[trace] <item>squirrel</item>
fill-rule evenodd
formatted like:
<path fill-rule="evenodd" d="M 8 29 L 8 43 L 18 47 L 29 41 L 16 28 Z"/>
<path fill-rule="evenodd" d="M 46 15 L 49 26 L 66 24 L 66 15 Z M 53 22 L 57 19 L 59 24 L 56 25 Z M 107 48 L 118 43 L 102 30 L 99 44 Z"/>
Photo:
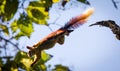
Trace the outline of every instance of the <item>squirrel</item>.
<path fill-rule="evenodd" d="M 35 55 L 34 60 L 35 61 L 31 64 L 31 68 L 35 63 L 36 65 L 37 60 L 38 62 L 40 58 L 41 60 L 41 51 L 52 48 L 57 43 L 61 45 L 64 44 L 64 39 L 66 34 L 68 36 L 70 33 L 74 31 L 74 29 L 78 28 L 79 26 L 83 24 L 87 21 L 88 17 L 92 15 L 94 10 L 93 8 L 88 8 L 87 10 L 80 15 L 77 16 L 73 18 L 69 21 L 62 27 L 55 31 L 51 33 L 47 36 L 41 40 L 37 43 L 32 46 L 33 47 L 27 46 L 27 49 L 29 49 L 29 52 L 27 53 L 29 57 L 33 57 L 31 56 Z"/>

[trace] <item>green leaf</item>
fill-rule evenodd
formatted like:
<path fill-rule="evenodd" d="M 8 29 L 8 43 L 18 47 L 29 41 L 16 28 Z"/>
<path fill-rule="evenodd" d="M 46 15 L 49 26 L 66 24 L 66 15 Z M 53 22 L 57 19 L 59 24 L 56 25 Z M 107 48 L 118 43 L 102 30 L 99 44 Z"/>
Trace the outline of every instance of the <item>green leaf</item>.
<path fill-rule="evenodd" d="M 34 31 L 33 28 L 32 22 L 29 18 L 28 16 L 25 16 L 21 14 L 20 18 L 17 20 L 17 24 L 19 28 L 23 35 L 24 34 L 26 36 L 30 37 L 31 33 Z M 21 34 L 21 33 L 20 32 L 20 34 Z"/>
<path fill-rule="evenodd" d="M 42 71 L 46 70 L 47 66 L 46 68 L 45 62 L 49 60 L 51 57 L 48 55 L 50 54 L 48 54 L 43 51 L 42 53 L 42 57 L 38 63 L 32 68 L 29 66 L 32 64 L 33 60 L 33 58 L 30 58 L 28 57 L 26 52 L 20 51 L 16 54 L 14 61 L 17 63 L 20 68 L 25 69 L 28 71 L 31 70 L 39 71 L 42 70 Z"/>
<path fill-rule="evenodd" d="M 1 57 L 0 60 L 0 71 L 1 71 L 1 67 L 3 66 L 3 62 Z"/>
<path fill-rule="evenodd" d="M 48 54 L 44 51 L 42 51 L 41 54 L 41 59 L 36 63 L 38 64 L 35 64 L 33 68 L 34 70 L 38 70 L 39 71 L 39 69 L 43 71 L 46 71 L 47 67 L 45 64 L 46 62 L 52 58 L 50 54 Z"/>
<path fill-rule="evenodd" d="M 6 2 L 6 0 L 0 0 L 0 16 L 4 13 L 4 9 Z"/>
<path fill-rule="evenodd" d="M 32 1 L 34 2 L 30 2 L 29 5 L 29 6 L 36 7 L 44 7 L 41 1 L 37 2 L 39 1 Z"/>
<path fill-rule="evenodd" d="M 90 5 L 90 2 L 86 0 L 76 0 L 78 1 L 88 5 Z"/>
<path fill-rule="evenodd" d="M 60 2 L 60 0 L 52 0 L 53 4 L 54 3 Z"/>
<path fill-rule="evenodd" d="M 86 0 L 77 0 L 84 3 L 85 3 Z"/>
<path fill-rule="evenodd" d="M 28 14 L 28 15 L 32 20 L 34 22 L 38 24 L 48 25 L 47 24 L 47 19 L 49 18 L 48 13 L 49 9 L 52 5 L 53 4 L 52 0 L 39 0 L 41 1 L 36 1 L 30 2 L 30 3 L 27 9 L 26 10 Z"/>
<path fill-rule="evenodd" d="M 42 3 L 45 9 L 45 11 L 47 11 L 48 12 L 50 7 L 51 7 L 53 3 L 52 0 L 42 0 Z"/>
<path fill-rule="evenodd" d="M 70 71 L 70 69 L 68 67 L 60 65 L 55 65 L 55 69 L 51 70 L 54 71 Z"/>
<path fill-rule="evenodd" d="M 1 14 L 2 18 L 3 21 L 8 21 L 12 19 L 14 16 L 18 8 L 18 4 L 19 4 L 18 0 L 6 0 L 8 1 L 5 0 L 3 2 L 2 0 L 2 5 L 0 6 L 1 12 L 0 16 Z"/>
<path fill-rule="evenodd" d="M 44 51 L 42 51 L 41 54 L 41 59 L 45 62 L 46 62 L 51 59 L 52 56 L 49 54 L 48 54 Z"/>
<path fill-rule="evenodd" d="M 43 11 L 46 9 L 43 7 L 34 7 L 30 6 L 26 9 L 28 14 L 28 15 L 32 20 L 34 22 L 38 24 L 41 24 L 46 25 L 47 23 L 47 21 L 46 21 L 48 18 L 48 12 Z"/>
<path fill-rule="evenodd" d="M 42 71 L 46 71 L 47 67 L 45 64 L 41 64 L 40 67 Z"/>
<path fill-rule="evenodd" d="M 42 51 L 41 54 L 41 58 L 36 65 L 40 65 L 45 63 L 52 58 L 52 55 L 48 54 L 44 51 Z"/>
<path fill-rule="evenodd" d="M 9 35 L 9 31 L 7 26 L 2 24 L 0 24 L 0 29 L 3 29 L 1 30 L 5 33 L 4 34 L 8 36 Z"/>
<path fill-rule="evenodd" d="M 16 55 L 14 61 L 15 59 L 15 61 L 18 65 L 19 67 L 27 70 L 27 71 L 31 70 L 30 66 L 32 62 L 32 59 L 28 58 L 27 53 L 22 51 L 19 51 Z"/>
<path fill-rule="evenodd" d="M 29 38 L 34 30 L 33 29 L 33 25 L 31 19 L 27 16 L 21 14 L 19 19 L 17 20 L 13 20 L 15 21 L 11 24 L 11 28 L 13 33 L 16 32 L 17 31 L 17 34 L 16 33 L 15 38 L 17 41 L 20 37 L 24 36 L 28 36 Z M 19 31 L 16 30 L 21 30 Z"/>
<path fill-rule="evenodd" d="M 17 40 L 21 37 L 24 36 L 26 36 L 20 31 L 17 35 L 16 34 L 14 38 Z"/>
<path fill-rule="evenodd" d="M 9 61 L 3 66 L 2 71 L 18 71 L 18 69 L 17 65 L 15 61 Z"/>
<path fill-rule="evenodd" d="M 17 21 L 16 19 L 11 25 L 11 28 L 13 33 L 17 31 L 18 30 Z"/>
<path fill-rule="evenodd" d="M 36 1 L 30 2 L 30 5 L 29 6 L 38 7 L 42 7 L 46 9 L 44 11 L 48 12 L 50 7 L 52 6 L 53 2 L 53 0 L 39 0 L 41 1 Z M 35 2 L 39 2 L 38 3 L 35 5 Z M 34 6 L 33 5 L 34 2 Z M 31 5 L 31 3 L 32 3 L 32 4 Z M 39 3 L 39 6 L 38 4 Z"/>

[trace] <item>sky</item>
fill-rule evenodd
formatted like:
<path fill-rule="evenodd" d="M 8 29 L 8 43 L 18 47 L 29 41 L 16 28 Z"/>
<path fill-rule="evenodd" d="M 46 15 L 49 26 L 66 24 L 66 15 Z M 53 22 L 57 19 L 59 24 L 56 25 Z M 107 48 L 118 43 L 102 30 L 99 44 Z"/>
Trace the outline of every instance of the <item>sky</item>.
<path fill-rule="evenodd" d="M 108 20 L 114 20 L 119 26 L 120 24 L 120 3 L 117 4 L 119 9 L 115 9 L 111 0 L 90 0 L 88 1 L 92 4 L 91 5 L 90 7 L 94 7 L 95 11 L 93 15 L 89 18 L 88 22 L 81 26 L 69 35 L 68 38 L 66 35 L 65 42 L 63 45 L 56 44 L 55 47 L 52 48 L 48 50 L 44 50 L 48 53 L 54 56 L 53 57 L 53 58 L 46 63 L 47 65 L 51 64 L 53 65 L 57 64 L 61 64 L 67 66 L 73 71 L 120 71 L 120 41 L 116 39 L 115 35 L 112 32 L 109 28 L 96 26 L 90 27 L 88 27 L 89 25 L 99 21 Z M 79 3 L 74 4 L 74 2 L 72 6 L 68 5 L 70 4 L 66 5 L 66 7 L 67 9 L 63 11 L 64 10 L 59 10 L 57 4 L 56 4 L 51 8 L 50 13 L 50 19 L 47 21 L 52 24 L 53 22 L 53 25 L 50 25 L 53 31 L 62 26 L 59 25 L 63 25 L 73 17 L 74 17 L 82 13 L 87 7 L 86 5 Z M 49 28 L 43 25 L 44 26 L 41 26 L 34 24 L 35 32 L 32 34 L 30 39 L 27 39 L 23 41 L 20 41 L 20 44 L 24 45 L 24 47 L 28 45 L 31 46 L 35 43 L 39 41 L 50 33 L 52 32 Z M 23 50 L 28 51 L 26 48 L 23 48 Z M 58 25 L 54 25 L 54 23 L 60 24 Z M 72 3 L 71 1 L 70 3 Z M 21 40 L 23 40 L 22 38 Z"/>

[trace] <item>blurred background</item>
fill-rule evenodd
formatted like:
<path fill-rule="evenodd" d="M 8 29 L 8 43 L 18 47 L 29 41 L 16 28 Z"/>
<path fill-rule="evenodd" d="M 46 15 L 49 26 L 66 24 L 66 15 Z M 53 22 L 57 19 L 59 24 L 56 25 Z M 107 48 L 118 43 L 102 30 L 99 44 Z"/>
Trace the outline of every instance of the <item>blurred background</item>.
<path fill-rule="evenodd" d="M 3 71 L 19 71 L 17 70 L 26 71 L 32 70 L 41 71 L 120 71 L 120 41 L 116 39 L 115 35 L 112 32 L 109 28 L 97 26 L 89 27 L 89 25 L 93 24 L 100 21 L 108 20 L 112 20 L 116 22 L 116 24 L 120 25 L 120 1 L 118 0 L 97 0 L 99 1 L 92 0 L 86 1 L 88 0 L 4 0 L 0 1 L 0 70 Z M 30 65 L 33 60 L 32 58 L 27 57 L 26 53 L 29 50 L 25 47 L 28 46 L 32 46 L 50 33 L 56 30 L 61 27 L 74 17 L 81 14 L 83 12 L 88 8 L 89 8 L 92 7 L 95 9 L 93 14 L 84 25 L 81 26 L 73 32 L 67 37 L 66 35 L 65 39 L 65 43 L 62 45 L 57 44 L 52 48 L 44 51 L 42 55 L 42 59 L 39 62 L 35 67 L 31 68 Z"/>

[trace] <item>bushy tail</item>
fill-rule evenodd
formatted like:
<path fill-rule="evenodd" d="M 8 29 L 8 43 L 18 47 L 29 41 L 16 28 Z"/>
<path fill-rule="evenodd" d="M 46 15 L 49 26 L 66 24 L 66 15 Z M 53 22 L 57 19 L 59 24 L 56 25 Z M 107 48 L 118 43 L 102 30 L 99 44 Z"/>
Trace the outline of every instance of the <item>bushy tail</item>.
<path fill-rule="evenodd" d="M 80 15 L 73 18 L 66 24 L 65 23 L 65 27 L 64 25 L 61 29 L 69 29 L 67 30 L 72 29 L 73 29 L 77 28 L 81 25 L 85 23 L 87 21 L 88 17 L 92 15 L 94 10 L 93 8 L 88 8 L 87 10 Z"/>

